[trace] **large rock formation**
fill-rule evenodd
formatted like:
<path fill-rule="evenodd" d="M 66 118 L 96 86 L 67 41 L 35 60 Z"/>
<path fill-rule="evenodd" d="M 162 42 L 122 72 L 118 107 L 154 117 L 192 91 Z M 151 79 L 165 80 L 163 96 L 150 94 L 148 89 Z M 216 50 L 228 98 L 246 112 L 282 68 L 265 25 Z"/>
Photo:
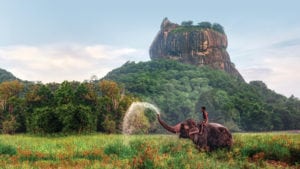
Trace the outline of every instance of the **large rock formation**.
<path fill-rule="evenodd" d="M 226 50 L 227 46 L 227 39 L 226 34 L 217 31 L 211 28 L 202 28 L 195 26 L 183 26 L 170 22 L 166 17 L 161 24 L 161 28 L 156 37 L 151 45 L 150 50 L 150 55 L 151 59 L 170 59 L 177 60 L 181 62 L 199 66 L 206 65 L 210 66 L 217 69 L 223 70 L 228 73 L 243 80 L 242 76 L 240 74 L 235 67 L 235 66 L 231 61 L 229 55 Z"/>

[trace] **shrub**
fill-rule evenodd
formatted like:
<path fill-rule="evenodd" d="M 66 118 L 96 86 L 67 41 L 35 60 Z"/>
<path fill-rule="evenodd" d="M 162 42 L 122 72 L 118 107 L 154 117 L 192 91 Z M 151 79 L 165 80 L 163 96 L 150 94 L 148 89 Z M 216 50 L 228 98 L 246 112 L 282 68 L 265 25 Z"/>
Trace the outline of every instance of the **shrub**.
<path fill-rule="evenodd" d="M 139 147 L 140 151 L 139 149 L 137 156 L 134 157 L 132 161 L 132 168 L 148 168 L 146 169 L 158 168 L 157 165 L 158 165 L 155 161 L 156 157 L 159 156 L 158 151 L 154 146 L 153 148 L 153 144 L 149 142 L 144 142 L 144 143 L 141 148 L 140 145 Z M 137 146 L 138 145 L 139 145 L 139 141 L 138 142 Z"/>
<path fill-rule="evenodd" d="M 7 134 L 14 134 L 19 124 L 17 122 L 15 116 L 11 116 L 11 118 L 6 120 L 2 122 L 2 133 Z"/>
<path fill-rule="evenodd" d="M 128 146 L 127 146 L 120 140 L 118 140 L 114 142 L 113 143 L 106 146 L 104 150 L 104 153 L 108 155 L 115 155 L 120 158 L 130 158 L 135 154 L 134 149 L 132 149 Z"/>
<path fill-rule="evenodd" d="M 0 143 L 0 154 L 13 155 L 17 154 L 17 152 L 16 148 L 10 145 L 7 145 Z"/>
<path fill-rule="evenodd" d="M 59 106 L 56 110 L 60 120 L 61 121 L 63 126 L 62 131 L 66 133 L 74 132 L 78 133 L 85 132 L 91 132 L 96 130 L 96 119 L 91 111 L 91 108 L 87 106 L 70 104 L 64 104 L 66 105 Z"/>
<path fill-rule="evenodd" d="M 62 126 L 61 122 L 58 118 L 58 116 L 54 110 L 52 109 L 54 108 L 47 107 L 44 107 L 40 108 L 35 108 L 29 119 L 27 121 L 27 125 L 30 132 L 35 133 L 52 133 L 59 132 L 62 130 Z"/>
<path fill-rule="evenodd" d="M 184 21 L 180 24 L 183 26 L 192 26 L 193 25 L 193 21 Z"/>
<path fill-rule="evenodd" d="M 113 120 L 111 120 L 110 116 L 106 116 L 104 121 L 102 123 L 103 128 L 106 133 L 115 133 L 116 131 L 116 122 Z"/>
<path fill-rule="evenodd" d="M 242 146 L 241 151 L 241 155 L 244 157 L 249 157 L 253 159 L 254 160 L 273 160 L 294 163 L 298 162 L 294 158 L 300 151 L 299 149 L 295 148 L 296 146 L 292 142 L 288 137 L 281 135 L 277 135 L 279 136 L 266 137 L 268 136 L 262 137 L 257 137 L 254 139 L 247 139 L 249 140 L 246 144 Z"/>
<path fill-rule="evenodd" d="M 198 26 L 202 28 L 207 29 L 212 28 L 212 24 L 210 22 L 204 21 L 206 22 L 202 22 L 198 23 Z"/>

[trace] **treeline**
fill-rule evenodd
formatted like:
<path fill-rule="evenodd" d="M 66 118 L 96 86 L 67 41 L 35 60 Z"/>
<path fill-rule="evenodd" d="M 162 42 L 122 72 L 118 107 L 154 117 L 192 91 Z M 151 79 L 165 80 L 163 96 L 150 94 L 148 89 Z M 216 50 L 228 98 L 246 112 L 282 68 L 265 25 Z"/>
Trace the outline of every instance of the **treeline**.
<path fill-rule="evenodd" d="M 261 81 L 253 81 L 248 84 L 222 71 L 212 69 L 208 67 L 198 67 L 169 60 L 154 60 L 156 61 L 142 62 L 138 63 L 128 62 L 121 67 L 110 72 L 105 78 L 115 81 L 124 85 L 126 90 L 144 100 L 157 105 L 162 111 L 162 117 L 171 124 L 175 124 L 185 119 L 190 118 L 201 119 L 200 110 L 201 106 L 206 106 L 209 113 L 209 121 L 222 123 L 234 131 L 260 131 L 300 129 L 300 103 L 299 99 L 293 96 L 287 98 L 271 90 Z"/>
<path fill-rule="evenodd" d="M 66 81 L 60 84 L 56 83 L 43 84 L 41 83 L 34 84 L 29 82 L 25 84 L 16 80 L 14 81 L 8 81 L 0 83 L 0 129 L 4 133 L 26 132 L 43 134 L 44 133 L 56 133 L 60 132 L 67 133 L 82 133 L 98 131 L 112 133 L 120 132 L 122 120 L 127 109 L 136 98 L 125 94 L 124 89 L 116 83 L 112 81 L 108 81 L 104 80 L 99 82 L 70 82 Z"/>

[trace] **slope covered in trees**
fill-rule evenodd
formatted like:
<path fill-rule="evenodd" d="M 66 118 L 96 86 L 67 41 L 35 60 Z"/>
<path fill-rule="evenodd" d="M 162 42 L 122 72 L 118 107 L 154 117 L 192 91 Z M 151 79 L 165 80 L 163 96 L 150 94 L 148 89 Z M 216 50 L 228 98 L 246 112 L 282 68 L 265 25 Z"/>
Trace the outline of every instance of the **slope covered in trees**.
<path fill-rule="evenodd" d="M 17 78 L 11 73 L 5 70 L 0 68 L 0 83 L 6 81 L 16 80 Z"/>
<path fill-rule="evenodd" d="M 197 67 L 169 60 L 154 60 L 156 61 L 142 62 L 138 63 L 128 62 L 121 67 L 110 72 L 104 79 L 112 80 L 122 84 L 127 91 L 139 97 L 144 101 L 147 101 L 156 105 L 160 108 L 166 121 L 172 124 L 176 123 L 187 118 L 194 118 L 199 120 L 200 116 L 200 107 L 204 105 L 209 112 L 210 121 L 222 123 L 232 130 L 255 131 L 282 130 L 300 129 L 300 103 L 299 99 L 292 96 L 288 98 L 271 90 L 261 81 L 253 81 L 248 84 L 221 71 L 211 69 L 207 67 Z"/>

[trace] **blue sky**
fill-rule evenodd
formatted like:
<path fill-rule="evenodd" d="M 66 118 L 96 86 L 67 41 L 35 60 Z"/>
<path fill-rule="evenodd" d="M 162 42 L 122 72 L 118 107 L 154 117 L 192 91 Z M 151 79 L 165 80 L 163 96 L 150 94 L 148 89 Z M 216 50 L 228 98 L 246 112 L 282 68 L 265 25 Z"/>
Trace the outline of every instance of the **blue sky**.
<path fill-rule="evenodd" d="M 21 79 L 46 82 L 60 82 L 64 80 L 75 80 L 82 81 L 96 75 L 100 78 L 113 69 L 122 65 L 127 61 L 145 61 L 150 60 L 148 52 L 149 47 L 159 29 L 163 18 L 168 17 L 172 22 L 179 23 L 190 19 L 196 23 L 203 21 L 217 22 L 224 26 L 229 42 L 228 51 L 235 65 L 247 82 L 254 80 L 263 80 L 269 88 L 287 96 L 293 95 L 300 97 L 299 85 L 300 81 L 300 44 L 300 13 L 299 8 L 300 2 L 289 0 L 276 2 L 269 0 L 262 1 L 254 0 L 248 2 L 235 0 L 217 1 L 188 0 L 184 1 L 167 0 L 163 1 L 155 0 L 150 1 L 132 0 L 123 1 L 112 0 L 108 1 L 94 0 L 0 0 L 0 68 L 6 69 Z"/>

